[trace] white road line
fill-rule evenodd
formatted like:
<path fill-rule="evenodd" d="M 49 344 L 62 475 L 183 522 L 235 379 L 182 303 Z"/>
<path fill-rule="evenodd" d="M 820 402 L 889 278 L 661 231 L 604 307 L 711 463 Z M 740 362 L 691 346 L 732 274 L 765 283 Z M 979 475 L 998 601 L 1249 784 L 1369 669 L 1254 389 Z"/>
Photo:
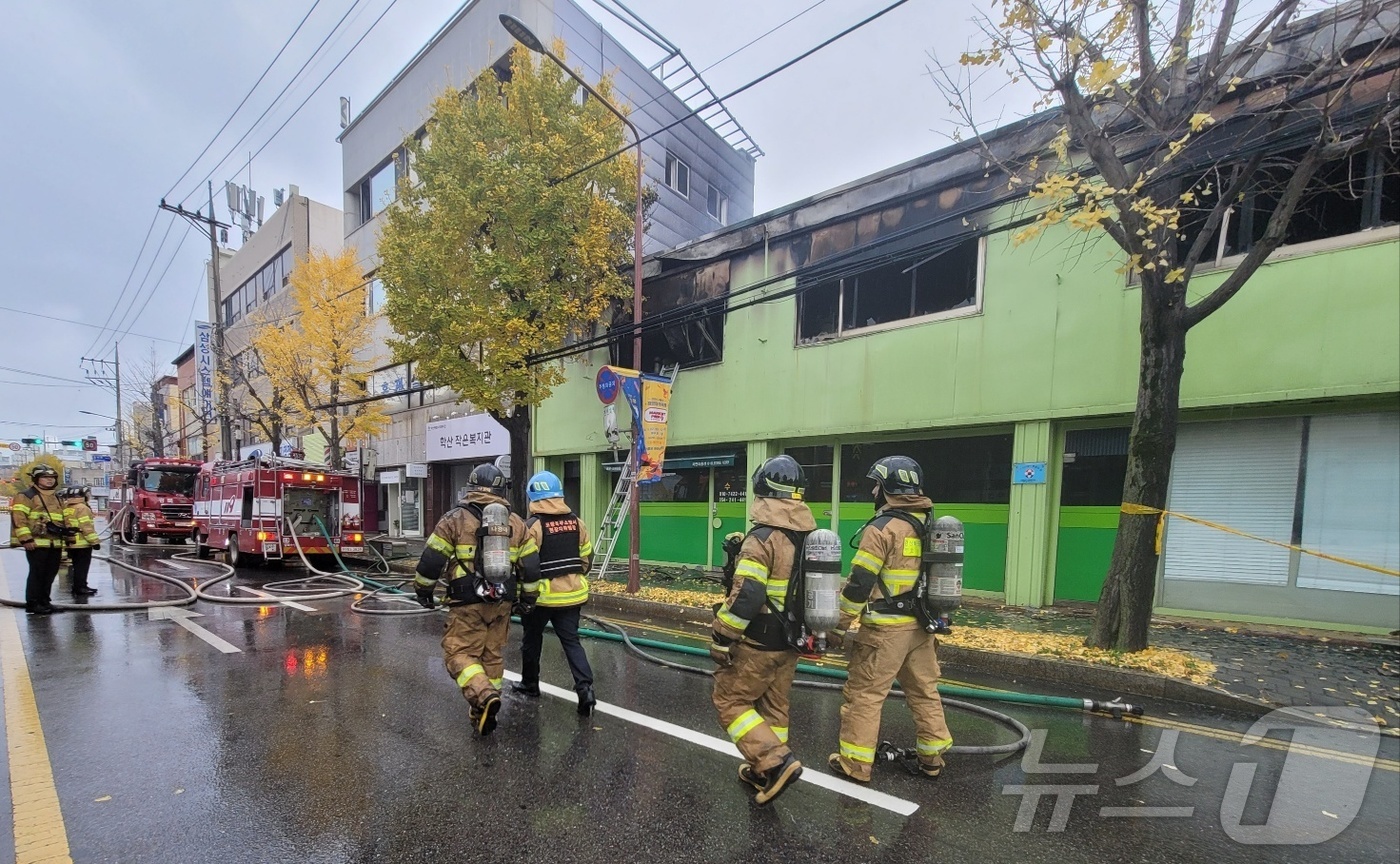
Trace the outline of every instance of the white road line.
<path fill-rule="evenodd" d="M 600 700 L 595 707 L 595 711 L 678 738 L 735 758 L 742 758 L 735 745 L 726 740 L 702 733 Z M 799 780 L 891 811 L 902 816 L 909 816 L 919 808 L 918 804 L 841 779 L 807 766 Z M 573 691 L 541 682 L 540 691 L 576 704 L 577 694 Z M 503 675 L 510 681 L 520 681 L 520 674 L 507 670 Z"/>
<path fill-rule="evenodd" d="M 246 586 L 238 586 L 239 590 L 258 597 L 271 600 L 282 605 L 308 612 L 317 612 L 318 610 L 312 607 L 259 590 Z"/>
<path fill-rule="evenodd" d="M 148 610 L 148 619 L 153 621 L 162 620 L 170 620 L 185 629 L 211 646 L 224 653 L 241 653 L 241 649 L 226 641 L 188 619 L 195 617 L 202 617 L 202 613 L 193 612 L 187 609 L 167 607 L 158 607 Z"/>
<path fill-rule="evenodd" d="M 156 563 L 160 563 L 172 568 L 182 571 L 188 571 L 190 568 L 185 564 L 168 559 L 157 559 Z"/>

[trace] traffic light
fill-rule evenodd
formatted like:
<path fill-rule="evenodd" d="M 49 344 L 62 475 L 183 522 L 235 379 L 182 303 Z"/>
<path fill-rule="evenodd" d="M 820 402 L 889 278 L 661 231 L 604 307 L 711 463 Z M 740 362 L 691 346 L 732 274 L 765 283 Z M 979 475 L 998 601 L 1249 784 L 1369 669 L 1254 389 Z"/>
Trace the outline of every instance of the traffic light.
<path fill-rule="evenodd" d="M 44 445 L 44 440 L 41 438 L 22 438 L 21 442 L 28 445 L 40 446 Z"/>
<path fill-rule="evenodd" d="M 82 442 L 77 440 L 63 440 L 59 442 L 62 446 L 71 447 L 80 447 L 82 444 Z"/>

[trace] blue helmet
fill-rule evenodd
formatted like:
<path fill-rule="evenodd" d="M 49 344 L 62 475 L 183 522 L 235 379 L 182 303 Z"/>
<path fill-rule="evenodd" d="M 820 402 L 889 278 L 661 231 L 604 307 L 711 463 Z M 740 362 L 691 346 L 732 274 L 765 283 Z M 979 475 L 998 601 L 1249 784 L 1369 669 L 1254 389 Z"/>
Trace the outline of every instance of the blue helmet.
<path fill-rule="evenodd" d="M 531 503 L 547 499 L 564 497 L 561 481 L 556 475 L 548 471 L 542 471 L 531 477 L 527 487 L 527 498 Z"/>

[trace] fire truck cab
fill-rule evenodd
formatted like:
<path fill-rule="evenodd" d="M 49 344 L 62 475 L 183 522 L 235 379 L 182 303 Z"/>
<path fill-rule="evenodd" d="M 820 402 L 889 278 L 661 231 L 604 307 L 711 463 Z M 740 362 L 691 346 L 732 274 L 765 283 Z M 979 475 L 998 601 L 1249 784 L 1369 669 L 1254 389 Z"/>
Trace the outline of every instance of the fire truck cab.
<path fill-rule="evenodd" d="M 363 552 L 359 479 L 357 474 L 331 471 L 324 465 L 277 457 L 261 457 L 237 462 L 215 462 L 204 465 L 195 484 L 193 534 L 199 557 L 208 558 L 213 550 L 225 550 L 228 562 L 238 567 L 265 562 L 276 565 L 286 558 L 298 559 L 298 545 L 307 556 Z"/>
<path fill-rule="evenodd" d="M 201 463 L 196 460 L 173 458 L 148 458 L 133 462 L 124 480 L 113 490 L 108 502 L 109 524 L 113 524 L 128 543 L 144 543 L 150 537 L 163 537 L 182 543 L 189 536 L 194 525 L 192 513 L 192 494 Z"/>

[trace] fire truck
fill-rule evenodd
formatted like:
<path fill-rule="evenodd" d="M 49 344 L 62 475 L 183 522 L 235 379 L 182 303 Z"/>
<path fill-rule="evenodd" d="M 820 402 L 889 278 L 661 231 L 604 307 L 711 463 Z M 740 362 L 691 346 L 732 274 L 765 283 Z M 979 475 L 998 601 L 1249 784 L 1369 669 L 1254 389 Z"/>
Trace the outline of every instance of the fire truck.
<path fill-rule="evenodd" d="M 133 462 L 124 480 L 113 489 L 108 501 L 109 524 L 116 525 L 122 537 L 129 543 L 144 543 L 151 537 L 163 537 L 181 543 L 190 536 L 194 525 L 192 513 L 192 495 L 201 464 L 198 460 L 174 458 L 148 458 Z"/>
<path fill-rule="evenodd" d="M 199 472 L 194 491 L 194 538 L 199 558 L 208 558 L 213 550 L 225 550 L 228 562 L 236 567 L 265 563 L 275 566 L 287 558 L 298 559 L 298 546 L 307 556 L 363 552 L 364 541 L 358 474 L 330 470 L 324 465 L 278 457 L 260 457 L 243 461 L 209 463 Z"/>

